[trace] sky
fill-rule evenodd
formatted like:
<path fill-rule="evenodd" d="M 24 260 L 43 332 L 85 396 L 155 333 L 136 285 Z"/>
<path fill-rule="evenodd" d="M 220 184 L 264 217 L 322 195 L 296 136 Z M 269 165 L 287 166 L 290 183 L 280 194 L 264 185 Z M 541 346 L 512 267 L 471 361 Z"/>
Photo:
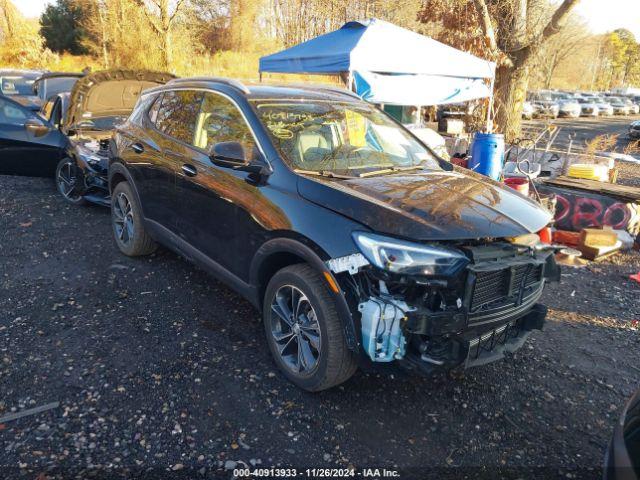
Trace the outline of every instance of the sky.
<path fill-rule="evenodd" d="M 635 34 L 636 38 L 640 42 L 640 2 L 637 0 L 582 0 L 576 8 L 579 13 L 583 16 L 594 33 L 602 33 L 619 28 L 626 28 L 630 30 Z M 14 0 L 14 4 L 21 10 L 23 14 L 29 17 L 36 17 L 41 14 L 46 4 L 53 0 Z"/>

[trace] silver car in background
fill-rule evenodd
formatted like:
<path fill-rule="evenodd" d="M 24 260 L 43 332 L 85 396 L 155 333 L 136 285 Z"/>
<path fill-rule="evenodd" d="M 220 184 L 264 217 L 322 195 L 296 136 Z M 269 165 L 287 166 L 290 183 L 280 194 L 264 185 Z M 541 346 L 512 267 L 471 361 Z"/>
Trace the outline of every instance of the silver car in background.
<path fill-rule="evenodd" d="M 528 100 L 533 106 L 535 110 L 534 117 L 541 118 L 549 117 L 554 119 L 558 117 L 560 108 L 557 102 L 553 98 L 551 94 L 538 92 L 530 95 Z"/>
<path fill-rule="evenodd" d="M 596 103 L 599 109 L 599 115 L 602 116 L 610 116 L 614 115 L 614 110 L 612 106 L 608 101 L 606 98 L 601 97 L 597 97 L 596 99 Z"/>
<path fill-rule="evenodd" d="M 638 114 L 640 111 L 640 107 L 629 98 L 627 97 L 622 97 L 621 99 L 625 104 L 628 108 L 629 114 Z"/>
<path fill-rule="evenodd" d="M 582 110 L 581 106 L 577 99 L 567 96 L 563 96 L 556 99 L 559 106 L 559 117 L 577 118 L 581 116 Z"/>
<path fill-rule="evenodd" d="M 608 97 L 608 99 L 613 108 L 614 115 L 629 115 L 630 110 L 627 104 L 623 102 L 621 98 L 617 97 Z"/>
<path fill-rule="evenodd" d="M 599 109 L 597 105 L 593 99 L 589 97 L 582 97 L 577 99 L 580 104 L 581 108 L 581 112 L 580 116 L 587 117 L 597 117 L 599 114 Z"/>

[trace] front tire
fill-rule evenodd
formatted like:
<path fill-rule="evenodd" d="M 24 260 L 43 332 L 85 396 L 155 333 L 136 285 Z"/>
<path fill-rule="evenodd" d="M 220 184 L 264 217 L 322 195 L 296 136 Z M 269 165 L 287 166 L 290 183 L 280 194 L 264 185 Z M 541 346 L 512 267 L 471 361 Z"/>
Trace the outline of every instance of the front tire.
<path fill-rule="evenodd" d="M 55 176 L 56 186 L 58 191 L 68 203 L 75 205 L 83 205 L 87 203 L 80 192 L 80 185 L 82 182 L 82 177 L 78 175 L 78 169 L 73 159 L 66 157 L 59 162 L 56 168 Z"/>
<path fill-rule="evenodd" d="M 112 192 L 111 201 L 111 210 L 112 226 L 116 243 L 121 252 L 128 256 L 139 256 L 151 254 L 156 250 L 157 245 L 145 229 L 141 210 L 129 182 L 124 181 L 117 184 Z"/>
<path fill-rule="evenodd" d="M 334 300 L 325 282 L 315 269 L 305 263 L 287 267 L 276 273 L 269 283 L 265 294 L 263 308 L 263 321 L 268 344 L 274 359 L 279 368 L 290 381 L 302 389 L 313 392 L 328 389 L 346 381 L 354 374 L 357 368 L 355 354 L 348 349 L 342 324 L 338 316 Z"/>

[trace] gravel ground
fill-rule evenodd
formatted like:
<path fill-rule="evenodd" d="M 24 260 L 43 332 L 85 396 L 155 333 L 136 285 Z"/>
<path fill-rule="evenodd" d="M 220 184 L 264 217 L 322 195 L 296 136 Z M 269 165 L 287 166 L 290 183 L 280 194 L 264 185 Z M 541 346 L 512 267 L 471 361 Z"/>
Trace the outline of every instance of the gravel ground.
<path fill-rule="evenodd" d="M 560 130 L 552 148 L 566 151 L 570 143 L 572 144 L 572 151 L 577 152 L 584 151 L 588 142 L 592 141 L 596 137 L 605 135 L 617 137 L 616 144 L 612 147 L 617 153 L 622 153 L 628 150 L 631 140 L 628 135 L 628 130 L 631 123 L 640 119 L 640 115 L 633 115 L 629 116 L 600 117 L 596 118 L 584 117 L 575 119 L 571 118 L 559 118 L 551 121 L 543 119 L 532 120 L 523 122 L 524 128 L 531 127 L 538 129 L 548 123 L 554 123 Z M 633 149 L 629 153 L 636 158 L 640 159 L 640 152 Z"/>
<path fill-rule="evenodd" d="M 545 332 L 535 332 L 522 350 L 506 360 L 485 367 L 427 378 L 359 372 L 345 385 L 319 394 L 307 394 L 290 385 L 277 371 L 268 353 L 258 314 L 244 299 L 165 249 L 148 258 L 130 259 L 118 253 L 111 236 L 107 209 L 65 205 L 50 180 L 0 176 L 0 415 L 59 401 L 59 407 L 0 425 L 0 476 L 4 478 L 100 478 L 130 476 L 153 478 L 199 478 L 230 477 L 233 466 L 397 468 L 403 478 L 497 477 L 526 478 L 599 478 L 604 451 L 622 406 L 640 382 L 639 286 L 627 277 L 640 270 L 640 256 L 635 251 L 580 269 L 564 269 L 563 284 L 548 288 L 544 300 L 552 308 Z"/>

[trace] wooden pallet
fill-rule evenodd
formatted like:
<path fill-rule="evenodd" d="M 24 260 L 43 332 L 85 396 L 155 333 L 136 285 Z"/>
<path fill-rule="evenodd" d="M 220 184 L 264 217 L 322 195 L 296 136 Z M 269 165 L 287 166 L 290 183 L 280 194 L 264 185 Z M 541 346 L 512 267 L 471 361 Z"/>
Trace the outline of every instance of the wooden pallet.
<path fill-rule="evenodd" d="M 560 176 L 554 179 L 547 179 L 542 181 L 549 186 L 563 187 L 611 196 L 626 202 L 635 203 L 640 202 L 640 188 L 627 186 L 605 182 L 601 182 L 593 180 L 573 178 L 565 176 Z"/>

